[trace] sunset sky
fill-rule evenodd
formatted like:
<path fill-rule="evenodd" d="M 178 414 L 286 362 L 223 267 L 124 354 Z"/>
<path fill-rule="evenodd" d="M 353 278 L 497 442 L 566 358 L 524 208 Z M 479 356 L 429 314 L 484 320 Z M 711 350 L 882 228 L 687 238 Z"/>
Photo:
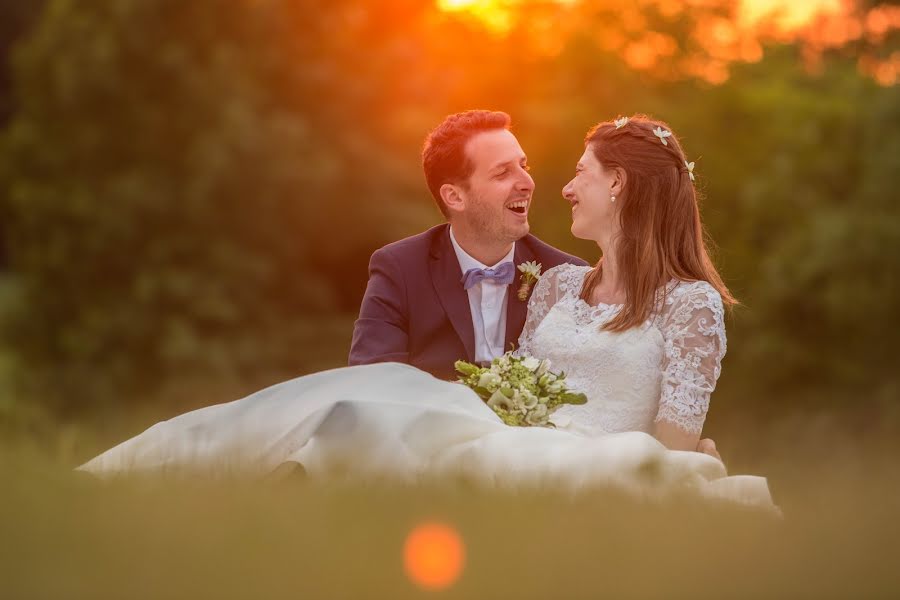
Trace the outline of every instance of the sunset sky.
<path fill-rule="evenodd" d="M 840 47 L 857 40 L 862 40 L 872 47 L 879 47 L 888 34 L 900 28 L 900 6 L 885 4 L 861 10 L 855 0 L 694 0 L 641 0 L 637 3 L 613 0 L 547 0 L 554 14 L 553 22 L 532 38 L 534 47 L 556 48 L 566 32 L 566 18 L 577 20 L 579 12 L 589 8 L 612 9 L 621 21 L 621 31 L 603 33 L 603 42 L 607 49 L 617 52 L 632 69 L 648 71 L 655 69 L 677 50 L 674 39 L 649 27 L 641 15 L 642 7 L 655 6 L 660 14 L 674 16 L 695 7 L 722 7 L 732 17 L 715 16 L 709 11 L 703 12 L 711 16 L 697 21 L 692 35 L 709 53 L 709 60 L 688 60 L 683 70 L 713 83 L 719 83 L 728 78 L 727 64 L 734 62 L 755 62 L 762 58 L 764 44 L 768 42 L 800 42 L 804 47 L 804 56 L 808 66 L 814 69 L 823 50 Z M 532 12 L 524 13 L 525 0 L 438 0 L 437 7 L 447 15 L 471 16 L 498 35 L 503 35 L 516 23 L 522 23 L 536 31 L 541 18 Z M 883 85 L 896 84 L 900 70 L 900 51 L 878 56 L 867 53 L 858 57 L 860 69 Z"/>
<path fill-rule="evenodd" d="M 766 17 L 773 17 L 782 27 L 789 28 L 802 26 L 818 15 L 841 13 L 847 3 L 842 0 L 804 0 L 800 2 L 793 0 L 737 0 L 738 7 L 737 11 L 743 23 L 755 23 Z M 502 23 L 508 11 L 514 10 L 518 0 L 439 0 L 438 4 L 441 9 L 447 11 L 467 11 L 489 23 Z M 677 5 L 709 4 L 708 0 L 689 0 L 680 2 L 676 0 L 656 0 L 657 4 L 670 6 L 677 10 Z M 558 4 L 569 5 L 576 4 L 585 0 L 555 0 Z"/>

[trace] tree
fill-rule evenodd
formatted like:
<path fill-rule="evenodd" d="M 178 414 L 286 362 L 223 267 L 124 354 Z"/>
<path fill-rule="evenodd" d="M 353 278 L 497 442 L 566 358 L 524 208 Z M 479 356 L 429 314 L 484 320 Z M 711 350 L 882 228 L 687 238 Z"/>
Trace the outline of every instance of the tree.
<path fill-rule="evenodd" d="M 242 3 L 228 12 L 215 2 L 184 3 L 178 0 L 131 0 L 113 3 L 85 3 L 60 0 L 51 3 L 39 25 L 17 54 L 16 79 L 21 102 L 6 137 L 8 195 L 4 209 L 14 268 L 23 286 L 22 312 L 14 317 L 8 332 L 46 396 L 67 409 L 95 395 L 105 396 L 183 370 L 222 372 L 251 368 L 265 362 L 292 364 L 286 324 L 349 305 L 342 297 L 340 266 L 366 270 L 360 248 L 376 246 L 431 216 L 432 209 L 415 209 L 406 179 L 390 177 L 396 160 L 375 142 L 366 109 L 374 87 L 361 80 L 346 90 L 343 79 L 350 56 L 334 40 L 328 21 L 341 16 L 340 8 L 314 19 L 313 3 L 283 2 Z M 386 58 L 375 51 L 365 59 L 376 66 Z M 356 114 L 359 122 L 346 124 L 345 116 Z"/>

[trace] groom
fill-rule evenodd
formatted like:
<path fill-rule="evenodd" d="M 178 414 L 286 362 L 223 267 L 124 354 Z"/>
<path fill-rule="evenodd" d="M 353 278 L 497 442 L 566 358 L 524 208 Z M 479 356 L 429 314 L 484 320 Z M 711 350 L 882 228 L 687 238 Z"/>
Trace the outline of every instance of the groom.
<path fill-rule="evenodd" d="M 354 328 L 349 360 L 350 365 L 393 361 L 411 364 L 442 379 L 453 379 L 456 359 L 485 363 L 509 350 L 517 341 L 525 322 L 527 303 L 517 297 L 522 278 L 517 266 L 530 260 L 541 264 L 544 271 L 562 263 L 587 264 L 584 260 L 557 250 L 529 234 L 528 214 L 534 189 L 525 154 L 510 129 L 510 118 L 506 113 L 476 110 L 450 115 L 424 140 L 423 167 L 427 184 L 447 222 L 379 249 L 371 256 L 368 284 Z"/>
<path fill-rule="evenodd" d="M 427 184 L 447 222 L 422 233 L 388 245 L 376 251 L 370 259 L 368 284 L 354 329 L 348 364 L 354 365 L 393 361 L 411 364 L 442 379 L 455 379 L 454 362 L 459 359 L 482 363 L 502 354 L 516 342 L 523 327 L 528 303 L 517 298 L 520 276 L 516 266 L 527 261 L 537 261 L 544 271 L 563 262 L 586 266 L 587 262 L 558 250 L 529 234 L 528 214 L 534 186 L 523 150 L 510 130 L 510 117 L 503 112 L 469 111 L 448 116 L 424 141 L 423 167 Z M 696 450 L 721 459 L 712 439 L 701 439 Z"/>

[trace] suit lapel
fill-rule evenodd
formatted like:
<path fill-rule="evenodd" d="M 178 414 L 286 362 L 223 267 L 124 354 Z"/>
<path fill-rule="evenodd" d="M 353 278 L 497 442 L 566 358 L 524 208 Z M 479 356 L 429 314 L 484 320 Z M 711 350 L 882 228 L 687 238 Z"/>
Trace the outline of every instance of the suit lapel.
<path fill-rule="evenodd" d="M 445 227 L 438 235 L 436 240 L 432 247 L 430 258 L 430 272 L 433 284 L 439 300 L 455 331 L 463 343 L 467 353 L 467 360 L 474 361 L 475 355 L 475 348 L 474 331 L 468 295 L 461 282 L 462 276 L 460 265 L 452 246 L 449 235 L 449 227 Z"/>
<path fill-rule="evenodd" d="M 504 351 L 508 351 L 512 344 L 516 344 L 524 326 L 527 310 L 527 299 L 523 301 L 518 299 L 518 292 L 521 285 L 521 275 L 517 267 L 515 279 L 509 287 L 507 302 L 506 331 Z M 524 262 L 535 260 L 535 256 L 525 238 L 516 242 L 514 257 L 514 264 L 518 266 Z"/>

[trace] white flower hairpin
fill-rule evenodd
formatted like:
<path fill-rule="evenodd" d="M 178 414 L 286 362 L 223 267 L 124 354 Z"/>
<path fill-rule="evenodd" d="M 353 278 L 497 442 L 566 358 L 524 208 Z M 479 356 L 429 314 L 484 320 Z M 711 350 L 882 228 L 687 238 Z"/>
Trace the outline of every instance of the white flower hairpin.
<path fill-rule="evenodd" d="M 673 134 L 670 131 L 662 129 L 660 126 L 657 126 L 655 130 L 653 130 L 653 134 L 659 138 L 663 144 L 667 146 L 667 142 L 665 138 L 669 137 Z"/>
<path fill-rule="evenodd" d="M 624 126 L 629 122 L 629 117 L 625 116 L 615 120 L 614 122 L 616 129 L 619 129 Z"/>
<path fill-rule="evenodd" d="M 689 174 L 691 181 L 695 181 L 695 177 L 693 173 L 695 162 L 692 162 L 688 163 L 685 159 L 685 165 Z"/>

